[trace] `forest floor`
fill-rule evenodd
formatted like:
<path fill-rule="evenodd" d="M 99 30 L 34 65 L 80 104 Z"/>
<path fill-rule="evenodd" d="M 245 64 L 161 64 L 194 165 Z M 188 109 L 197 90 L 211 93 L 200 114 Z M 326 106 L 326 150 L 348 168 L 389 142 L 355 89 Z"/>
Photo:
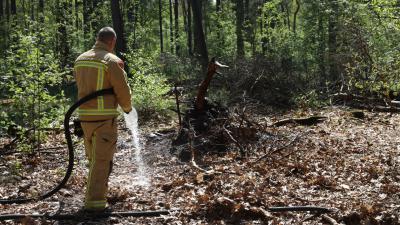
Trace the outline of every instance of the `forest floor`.
<path fill-rule="evenodd" d="M 123 218 L 115 217 L 102 220 L 59 221 L 55 224 L 257 224 L 335 224 L 333 220 L 340 224 L 400 224 L 400 114 L 365 112 L 363 120 L 353 117 L 350 109 L 339 107 L 332 107 L 316 110 L 299 110 L 282 113 L 260 110 L 257 106 L 247 108 L 247 115 L 258 127 L 256 140 L 246 144 L 247 156 L 241 156 L 232 144 L 230 152 L 222 153 L 205 153 L 197 158 L 198 168 L 189 163 L 180 161 L 177 156 L 170 153 L 171 143 L 177 132 L 176 122 L 141 126 L 143 148 L 142 156 L 145 173 L 140 174 L 132 150 L 130 134 L 122 123 L 118 145 L 119 150 L 114 159 L 114 170 L 110 178 L 109 203 L 113 211 L 125 211 L 166 209 L 171 211 L 170 215 L 153 218 Z M 20 205 L 0 205 L 0 214 L 15 213 L 74 213 L 82 207 L 83 203 L 86 169 L 82 146 L 78 144 L 76 168 L 66 188 L 48 199 L 38 202 Z M 51 179 L 60 175 L 60 169 L 46 168 L 46 160 L 20 160 L 22 168 L 27 164 L 39 168 L 29 175 L 19 175 L 6 166 L 4 160 L 10 161 L 16 156 L 9 156 L 0 162 L 0 198 L 15 196 L 30 192 L 39 192 L 55 183 Z M 291 212 L 273 213 L 268 211 L 268 207 L 279 206 L 308 206 L 310 205 L 332 208 L 335 212 L 327 213 L 328 217 L 307 212 Z M 285 118 L 307 117 L 316 115 L 328 117 L 325 121 L 311 126 L 303 126 L 293 123 L 277 127 L 271 125 L 275 122 Z M 58 146 L 64 144 L 62 133 L 47 141 L 49 146 Z M 30 224 L 53 224 L 55 221 L 35 220 L 26 217 L 21 223 Z M 0 223 L 12 224 L 16 221 L 4 221 Z"/>

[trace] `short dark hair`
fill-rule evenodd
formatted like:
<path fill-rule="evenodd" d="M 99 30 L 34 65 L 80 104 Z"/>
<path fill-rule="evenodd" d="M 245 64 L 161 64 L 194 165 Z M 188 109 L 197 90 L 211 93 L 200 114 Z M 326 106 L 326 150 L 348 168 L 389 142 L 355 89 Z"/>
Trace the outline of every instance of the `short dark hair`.
<path fill-rule="evenodd" d="M 113 28 L 109 27 L 105 27 L 101 29 L 100 30 L 97 35 L 97 40 L 104 42 L 108 42 L 117 37 L 116 33 Z"/>

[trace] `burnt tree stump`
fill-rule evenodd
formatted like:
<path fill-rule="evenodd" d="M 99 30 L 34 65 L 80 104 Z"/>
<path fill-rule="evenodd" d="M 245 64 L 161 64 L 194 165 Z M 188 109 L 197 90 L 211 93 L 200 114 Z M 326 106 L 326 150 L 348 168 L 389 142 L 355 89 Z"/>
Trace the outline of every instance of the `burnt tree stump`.
<path fill-rule="evenodd" d="M 209 131 L 216 123 L 219 118 L 226 118 L 228 114 L 228 109 L 221 106 L 217 103 L 213 103 L 206 98 L 208 88 L 214 75 L 218 74 L 217 69 L 220 68 L 226 68 L 227 66 L 221 64 L 213 58 L 209 63 L 206 76 L 199 86 L 196 97 L 190 104 L 190 108 L 185 111 L 181 129 L 180 130 L 177 137 L 173 142 L 172 152 L 177 154 L 182 161 L 189 161 L 192 155 L 192 147 L 196 148 L 196 150 L 205 151 L 212 149 L 212 151 L 219 151 L 224 150 L 223 144 L 217 143 L 223 141 L 222 134 L 213 134 L 206 138 L 200 136 Z"/>

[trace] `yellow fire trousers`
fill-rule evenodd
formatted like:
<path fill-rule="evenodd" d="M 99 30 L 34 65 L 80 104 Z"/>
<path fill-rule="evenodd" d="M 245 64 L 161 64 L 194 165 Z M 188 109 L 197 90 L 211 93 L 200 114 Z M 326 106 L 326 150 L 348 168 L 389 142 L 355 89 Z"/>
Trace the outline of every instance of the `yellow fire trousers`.
<path fill-rule="evenodd" d="M 116 151 L 117 133 L 117 123 L 116 119 L 109 120 L 98 122 L 81 122 L 82 128 L 84 132 L 85 153 L 89 161 L 89 174 L 87 179 L 87 183 L 85 200 L 85 204 L 84 208 L 90 210 L 101 210 L 106 208 L 106 198 L 108 187 L 108 179 L 111 171 L 113 156 Z"/>

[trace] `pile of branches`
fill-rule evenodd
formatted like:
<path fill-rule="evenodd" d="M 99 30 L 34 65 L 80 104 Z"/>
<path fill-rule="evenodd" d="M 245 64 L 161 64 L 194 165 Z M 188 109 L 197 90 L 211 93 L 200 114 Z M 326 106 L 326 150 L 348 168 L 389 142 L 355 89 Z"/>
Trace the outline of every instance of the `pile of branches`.
<path fill-rule="evenodd" d="M 340 92 L 335 94 L 331 96 L 333 103 L 337 104 L 341 104 L 355 108 L 360 109 L 371 111 L 382 112 L 400 113 L 400 101 L 394 100 L 395 96 L 389 96 L 386 98 L 382 98 L 374 96 L 367 96 L 350 93 L 344 93 Z"/>
<path fill-rule="evenodd" d="M 186 111 L 182 123 L 182 127 L 179 132 L 177 137 L 173 142 L 173 146 L 170 152 L 177 154 L 182 161 L 188 161 L 193 158 L 195 153 L 220 153 L 232 150 L 233 149 L 239 149 L 241 155 L 244 156 L 249 153 L 250 145 L 258 140 L 260 136 L 260 132 L 262 128 L 250 120 L 246 115 L 245 110 L 238 112 L 240 110 L 235 110 L 232 112 L 218 104 L 207 101 L 204 110 L 199 111 L 192 107 Z"/>

